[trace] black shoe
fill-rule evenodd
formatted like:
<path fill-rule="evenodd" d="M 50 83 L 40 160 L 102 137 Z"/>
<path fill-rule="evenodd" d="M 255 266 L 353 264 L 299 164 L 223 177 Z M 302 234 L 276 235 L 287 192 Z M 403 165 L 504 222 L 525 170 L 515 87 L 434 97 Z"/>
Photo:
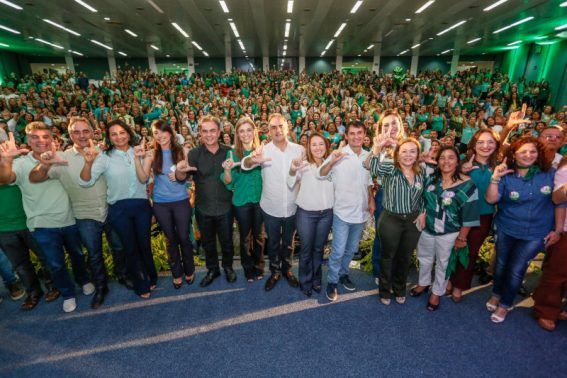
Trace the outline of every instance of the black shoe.
<path fill-rule="evenodd" d="M 124 276 L 118 278 L 118 283 L 124 286 L 129 290 L 134 290 L 134 285 L 132 281 L 128 278 Z"/>
<path fill-rule="evenodd" d="M 226 268 L 225 271 L 226 278 L 229 283 L 233 283 L 237 280 L 237 276 L 233 269 L 231 268 Z"/>
<path fill-rule="evenodd" d="M 15 301 L 20 299 L 24 297 L 26 294 L 26 292 L 21 282 L 20 281 L 16 281 L 16 282 L 7 285 L 7 287 L 10 293 L 10 298 Z"/>
<path fill-rule="evenodd" d="M 336 301 L 338 297 L 337 288 L 337 284 L 331 283 L 330 282 L 327 286 L 326 292 L 326 296 L 328 300 L 332 301 Z"/>
<path fill-rule="evenodd" d="M 490 283 L 492 280 L 492 276 L 488 274 L 483 272 L 479 277 L 479 282 L 482 286 L 483 285 Z"/>
<path fill-rule="evenodd" d="M 430 286 L 423 287 L 423 289 L 421 290 L 417 290 L 418 285 L 417 287 L 412 288 L 409 293 L 411 297 L 418 297 L 424 293 L 427 293 L 430 287 Z"/>
<path fill-rule="evenodd" d="M 350 279 L 348 275 L 343 275 L 345 276 L 340 277 L 340 282 L 345 289 L 349 291 L 354 291 L 356 290 L 356 286 L 354 284 Z"/>
<path fill-rule="evenodd" d="M 41 294 L 37 295 L 28 295 L 27 297 L 21 305 L 20 307 L 22 311 L 27 311 L 31 310 L 36 307 L 40 300 L 41 296 Z"/>
<path fill-rule="evenodd" d="M 306 289 L 308 290 L 302 290 L 303 294 L 307 296 L 307 297 L 311 297 L 312 295 L 312 290 L 310 289 Z"/>
<path fill-rule="evenodd" d="M 174 289 L 178 290 L 179 289 L 182 287 L 182 281 L 178 283 L 177 283 L 174 281 L 172 281 L 172 286 L 173 284 Z"/>
<path fill-rule="evenodd" d="M 291 271 L 289 271 L 285 273 L 284 276 L 288 282 L 291 287 L 296 288 L 299 286 L 299 282 L 298 280 Z"/>
<path fill-rule="evenodd" d="M 205 287 L 211 284 L 216 278 L 220 276 L 220 271 L 218 270 L 209 270 L 207 273 L 207 274 L 202 280 L 200 284 L 201 287 Z"/>
<path fill-rule="evenodd" d="M 314 285 L 312 289 L 314 291 L 317 293 L 320 293 L 321 291 L 321 286 L 319 285 Z"/>
<path fill-rule="evenodd" d="M 48 291 L 45 293 L 44 298 L 46 302 L 51 302 L 56 300 L 60 296 L 60 292 L 57 288 L 53 287 L 48 287 Z"/>
<path fill-rule="evenodd" d="M 270 291 L 274 288 L 276 284 L 279 280 L 281 278 L 281 274 L 277 272 L 273 272 L 275 273 L 272 273 L 268 280 L 266 282 L 265 287 L 265 291 Z"/>
<path fill-rule="evenodd" d="M 97 289 L 92 299 L 91 303 L 91 307 L 92 309 L 96 309 L 100 307 L 103 303 L 105 298 L 108 293 L 109 292 L 108 287 L 102 287 L 104 288 Z"/>

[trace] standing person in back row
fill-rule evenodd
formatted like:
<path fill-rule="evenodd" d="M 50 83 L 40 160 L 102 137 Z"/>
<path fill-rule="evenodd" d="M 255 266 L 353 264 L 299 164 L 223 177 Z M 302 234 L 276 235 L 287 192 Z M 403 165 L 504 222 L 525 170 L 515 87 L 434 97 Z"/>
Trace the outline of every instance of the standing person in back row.
<path fill-rule="evenodd" d="M 272 113 L 269 118 L 269 134 L 272 141 L 261 147 L 242 160 L 242 170 L 249 170 L 260 165 L 262 169 L 262 192 L 260 204 L 268 239 L 267 248 L 270 264 L 271 275 L 264 286 L 266 291 L 272 290 L 283 274 L 291 287 L 299 287 L 299 282 L 291 271 L 292 263 L 291 253 L 293 248 L 292 244 L 296 221 L 295 216 L 297 206 L 295 202 L 297 195 L 298 188 L 294 186 L 291 190 L 287 185 L 287 175 L 292 161 L 305 155 L 305 149 L 297 144 L 288 141 L 288 125 L 286 119 L 279 113 Z"/>
<path fill-rule="evenodd" d="M 199 126 L 202 144 L 189 152 L 188 161 L 182 161 L 177 164 L 175 174 L 178 181 L 186 181 L 188 172 L 195 171 L 193 178 L 196 188 L 196 198 L 195 202 L 196 218 L 201 234 L 201 239 L 206 255 L 207 274 L 202 280 L 199 286 L 204 287 L 209 285 L 220 275 L 219 262 L 216 245 L 218 236 L 222 251 L 222 266 L 225 272 L 227 281 L 232 284 L 237 278 L 233 268 L 234 249 L 232 235 L 233 227 L 232 194 L 219 179 L 220 175 L 224 171 L 222 165 L 225 160 L 230 147 L 219 144 L 219 139 L 221 131 L 220 120 L 212 116 L 205 116 L 199 120 Z"/>
<path fill-rule="evenodd" d="M 349 277 L 349 265 L 355 252 L 357 252 L 363 229 L 370 215 L 374 213 L 375 207 L 374 196 L 372 192 L 373 183 L 370 173 L 363 165 L 370 153 L 362 149 L 362 145 L 365 134 L 364 124 L 358 121 L 348 122 L 345 134 L 348 146 L 335 150 L 325 161 L 319 169 L 319 177 L 326 177 L 331 173 L 334 186 L 334 201 L 332 230 L 333 234 L 332 249 L 328 264 L 327 287 L 326 295 L 330 301 L 334 301 L 338 298 L 337 287 L 339 283 L 348 291 L 354 291 L 356 287 Z"/>

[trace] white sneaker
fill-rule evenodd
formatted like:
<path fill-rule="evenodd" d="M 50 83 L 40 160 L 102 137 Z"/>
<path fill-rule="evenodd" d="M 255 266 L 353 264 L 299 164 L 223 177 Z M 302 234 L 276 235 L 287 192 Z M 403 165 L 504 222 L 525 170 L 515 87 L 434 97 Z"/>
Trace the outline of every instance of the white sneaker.
<path fill-rule="evenodd" d="M 95 288 L 93 284 L 89 282 L 89 283 L 86 284 L 82 286 L 83 294 L 89 296 L 87 295 L 91 295 L 95 292 Z"/>
<path fill-rule="evenodd" d="M 63 302 L 63 311 L 67 313 L 72 312 L 73 312 L 76 308 L 77 307 L 75 298 L 68 298 L 70 299 L 65 299 Z"/>
<path fill-rule="evenodd" d="M 401 305 L 405 304 L 406 298 L 407 297 L 395 297 L 396 302 Z"/>
<path fill-rule="evenodd" d="M 374 280 L 374 284 L 375 282 L 376 286 L 379 286 L 379 277 L 375 277 Z"/>

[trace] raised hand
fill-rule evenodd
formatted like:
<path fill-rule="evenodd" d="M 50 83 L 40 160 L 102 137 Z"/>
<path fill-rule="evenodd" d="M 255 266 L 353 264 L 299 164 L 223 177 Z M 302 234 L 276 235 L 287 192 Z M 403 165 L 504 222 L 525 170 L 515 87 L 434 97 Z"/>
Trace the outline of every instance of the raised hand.
<path fill-rule="evenodd" d="M 391 146 L 396 144 L 396 141 L 390 136 L 391 128 L 389 125 L 387 128 L 383 128 L 383 129 L 379 134 L 378 131 L 375 137 L 374 136 L 373 147 L 373 154 L 376 155 L 380 153 L 381 149 L 385 147 L 386 146 Z"/>
<path fill-rule="evenodd" d="M 185 160 L 178 162 L 176 167 L 176 171 L 178 171 L 182 173 L 187 173 L 191 171 L 195 171 L 199 170 L 195 167 L 190 166 L 188 162 Z"/>
<path fill-rule="evenodd" d="M 336 163 L 337 162 L 347 155 L 343 150 L 345 143 L 346 142 L 342 141 L 339 143 L 339 147 L 331 153 L 332 161 L 332 163 Z"/>
<path fill-rule="evenodd" d="M 99 153 L 99 152 L 96 148 L 91 138 L 89 141 L 89 147 L 87 147 L 83 148 L 81 154 L 82 154 L 84 158 L 86 163 L 91 163 L 95 160 Z"/>
<path fill-rule="evenodd" d="M 433 155 L 429 151 L 421 155 L 421 157 L 422 161 L 428 164 L 435 165 L 439 164 L 437 162 L 437 161 Z"/>
<path fill-rule="evenodd" d="M 229 156 L 222 164 L 222 166 L 225 171 L 229 171 L 236 166 L 240 165 L 240 162 L 235 163 L 233 158 L 233 154 L 232 151 L 229 151 Z"/>
<path fill-rule="evenodd" d="M 40 162 L 45 165 L 49 166 L 54 165 L 68 165 L 68 161 L 67 161 L 62 158 L 57 153 L 57 149 L 55 143 L 52 142 L 51 146 L 51 150 L 45 152 L 40 155 Z"/>
<path fill-rule="evenodd" d="M 462 164 L 461 170 L 463 174 L 467 174 L 471 171 L 479 168 L 479 166 L 475 166 L 474 163 L 475 158 L 475 154 L 472 154 L 471 158 L 466 162 Z"/>
<path fill-rule="evenodd" d="M 25 154 L 30 151 L 26 149 L 18 149 L 16 145 L 14 136 L 12 132 L 9 132 L 9 139 L 2 144 L 0 144 L 0 157 L 3 159 L 11 160 L 16 157 L 20 155 Z"/>
<path fill-rule="evenodd" d="M 503 162 L 500 165 L 496 166 L 492 175 L 492 179 L 499 180 L 504 176 L 510 173 L 513 173 L 514 171 L 513 169 L 509 169 L 506 163 L 507 158 L 504 158 Z"/>
<path fill-rule="evenodd" d="M 518 111 L 511 113 L 507 121 L 506 127 L 509 128 L 513 128 L 519 125 L 520 124 L 524 124 L 529 122 L 525 120 L 524 119 L 525 113 L 527 108 L 527 104 L 525 103 L 524 102 L 520 111 Z"/>
<path fill-rule="evenodd" d="M 134 147 L 134 155 L 139 158 L 143 158 L 146 157 L 146 143 L 145 136 L 140 143 L 140 144 Z"/>
<path fill-rule="evenodd" d="M 303 152 L 302 155 L 300 157 L 293 159 L 291 163 L 290 170 L 295 173 L 296 172 L 302 169 L 308 165 L 308 163 L 305 159 L 305 155 Z"/>
<path fill-rule="evenodd" d="M 264 145 L 260 145 L 260 146 L 250 154 L 250 158 L 253 164 L 255 164 L 259 165 L 272 160 L 270 157 L 265 157 L 264 154 Z"/>

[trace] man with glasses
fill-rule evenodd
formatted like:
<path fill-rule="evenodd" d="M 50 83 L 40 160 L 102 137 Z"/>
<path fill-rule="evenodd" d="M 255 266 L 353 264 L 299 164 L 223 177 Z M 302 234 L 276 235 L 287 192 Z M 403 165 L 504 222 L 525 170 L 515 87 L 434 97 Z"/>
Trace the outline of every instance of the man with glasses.
<path fill-rule="evenodd" d="M 539 141 L 544 147 L 545 152 L 548 157 L 552 160 L 552 167 L 557 168 L 563 156 L 557 152 L 562 146 L 564 141 L 565 135 L 563 129 L 559 126 L 549 126 L 544 129 L 541 133 L 539 137 Z"/>
<path fill-rule="evenodd" d="M 95 309 L 101 306 L 108 292 L 106 271 L 103 258 L 102 247 L 102 235 L 107 214 L 107 186 L 105 180 L 97 180 L 94 186 L 87 188 L 80 187 L 78 180 L 85 161 L 81 151 L 89 146 L 93 136 L 93 131 L 87 119 L 80 117 L 72 117 L 68 128 L 73 147 L 64 152 L 49 151 L 40 155 L 40 161 L 30 173 L 30 182 L 39 183 L 52 179 L 58 180 L 69 195 L 73 212 L 75 216 L 82 243 L 88 251 L 88 259 L 96 291 L 91 302 L 91 308 Z"/>

